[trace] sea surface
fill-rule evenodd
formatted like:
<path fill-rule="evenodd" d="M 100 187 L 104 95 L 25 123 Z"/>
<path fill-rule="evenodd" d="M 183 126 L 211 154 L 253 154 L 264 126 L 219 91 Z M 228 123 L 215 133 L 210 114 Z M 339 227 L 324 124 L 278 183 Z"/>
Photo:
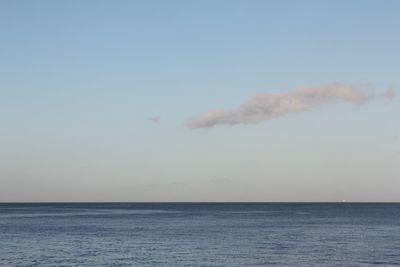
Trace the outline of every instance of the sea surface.
<path fill-rule="evenodd" d="M 246 266 L 400 266 L 400 204 L 314 203 L 72 203 L 7 204 L 3 203 L 0 207 L 0 266 L 225 266 L 229 267 Z"/>

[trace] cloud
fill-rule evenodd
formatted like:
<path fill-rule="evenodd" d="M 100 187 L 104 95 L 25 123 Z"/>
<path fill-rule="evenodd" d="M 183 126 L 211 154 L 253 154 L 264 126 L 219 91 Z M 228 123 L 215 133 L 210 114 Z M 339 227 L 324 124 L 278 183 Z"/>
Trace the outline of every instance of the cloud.
<path fill-rule="evenodd" d="M 153 117 L 149 118 L 149 120 L 156 124 L 159 124 L 161 119 L 161 117 L 159 116 L 155 117 Z"/>
<path fill-rule="evenodd" d="M 390 99 L 394 98 L 396 94 L 395 90 L 394 89 L 390 89 L 386 91 L 383 95 L 385 98 Z"/>
<path fill-rule="evenodd" d="M 371 90 L 364 87 L 359 87 L 342 83 L 330 83 L 330 84 L 314 87 L 307 87 L 288 92 L 274 93 L 269 92 L 256 94 L 236 109 L 232 110 L 218 109 L 208 111 L 191 119 L 187 124 L 190 128 L 206 128 L 226 124 L 230 125 L 243 124 L 253 124 L 292 113 L 296 113 L 311 110 L 317 106 L 324 104 L 342 102 L 347 102 L 351 104 L 358 105 L 364 104 L 372 99 L 379 97 L 390 99 L 396 95 L 393 89 L 387 91 L 382 94 L 376 94 Z"/>

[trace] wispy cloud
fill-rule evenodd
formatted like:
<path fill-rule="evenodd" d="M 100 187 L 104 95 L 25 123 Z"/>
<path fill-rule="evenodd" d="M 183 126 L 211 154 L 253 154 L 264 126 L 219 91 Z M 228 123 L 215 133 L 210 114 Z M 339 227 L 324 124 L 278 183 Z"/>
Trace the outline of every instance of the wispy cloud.
<path fill-rule="evenodd" d="M 395 91 L 392 89 L 380 94 L 376 94 L 371 90 L 364 87 L 360 87 L 342 83 L 331 83 L 326 85 L 315 87 L 307 87 L 288 92 L 278 93 L 271 93 L 269 92 L 256 94 L 236 109 L 232 110 L 218 109 L 208 111 L 193 118 L 189 121 L 187 125 L 192 128 L 205 128 L 225 124 L 231 125 L 242 124 L 252 124 L 257 123 L 277 117 L 286 115 L 292 113 L 302 112 L 310 110 L 320 105 L 324 104 L 340 102 L 347 102 L 355 105 L 359 105 L 367 102 L 375 98 L 380 97 L 389 99 L 395 97 Z"/>
<path fill-rule="evenodd" d="M 156 124 L 159 124 L 161 119 L 161 117 L 159 116 L 155 116 L 157 117 L 153 117 L 149 118 L 149 120 Z"/>

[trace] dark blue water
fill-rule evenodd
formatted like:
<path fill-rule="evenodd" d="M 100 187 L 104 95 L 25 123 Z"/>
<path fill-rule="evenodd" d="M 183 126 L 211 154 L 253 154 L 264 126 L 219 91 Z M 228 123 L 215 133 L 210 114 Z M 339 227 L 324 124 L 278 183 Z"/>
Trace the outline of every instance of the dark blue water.
<path fill-rule="evenodd" d="M 215 203 L 205 204 L 175 204 L 169 203 L 157 204 L 104 203 L 88 204 L 0 204 L 0 266 L 375 266 L 400 266 L 400 204 L 274 204 L 262 203 L 246 204 L 242 203 L 222 204 Z"/>

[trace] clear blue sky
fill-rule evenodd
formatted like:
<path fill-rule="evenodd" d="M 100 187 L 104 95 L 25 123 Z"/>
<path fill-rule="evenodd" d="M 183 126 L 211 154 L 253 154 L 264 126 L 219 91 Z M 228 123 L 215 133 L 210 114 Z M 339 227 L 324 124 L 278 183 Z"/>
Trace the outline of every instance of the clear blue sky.
<path fill-rule="evenodd" d="M 208 129 L 189 129 L 184 123 L 191 117 L 213 108 L 234 108 L 254 94 L 261 92 L 285 92 L 299 87 L 320 85 L 336 81 L 354 84 L 367 84 L 378 92 L 400 88 L 400 1 L 114 1 L 20 1 L 2 0 L 0 7 L 0 201 L 341 201 L 400 201 L 400 109 L 398 97 L 390 101 L 378 99 L 360 107 L 346 104 L 328 105 L 309 112 L 294 114 L 252 125 L 219 126 Z M 157 116 L 161 118 L 158 124 L 148 119 Z"/>

